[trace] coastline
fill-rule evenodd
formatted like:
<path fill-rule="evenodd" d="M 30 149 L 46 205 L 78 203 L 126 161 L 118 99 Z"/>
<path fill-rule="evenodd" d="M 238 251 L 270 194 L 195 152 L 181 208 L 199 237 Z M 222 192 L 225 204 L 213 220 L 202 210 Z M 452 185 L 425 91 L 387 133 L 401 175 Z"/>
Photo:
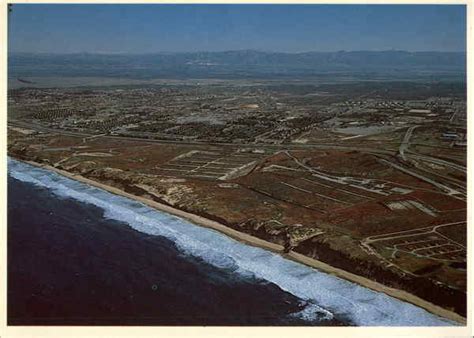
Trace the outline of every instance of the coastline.
<path fill-rule="evenodd" d="M 262 248 L 277 253 L 286 258 L 354 283 L 375 291 L 384 293 L 392 297 L 424 309 L 431 313 L 454 321 L 462 325 L 466 325 L 466 319 L 458 314 L 443 308 L 405 291 L 400 290 L 388 287 L 382 284 L 335 267 L 317 260 L 295 252 L 283 253 L 283 246 L 278 244 L 273 243 L 230 228 L 220 223 L 195 214 L 190 213 L 171 206 L 160 203 L 150 199 L 128 193 L 118 188 L 101 183 L 87 178 L 78 174 L 74 174 L 48 165 L 31 161 L 19 160 L 31 165 L 52 171 L 69 178 L 104 190 L 117 195 L 132 199 L 158 210 L 187 220 L 197 225 L 213 229 L 243 243 Z"/>

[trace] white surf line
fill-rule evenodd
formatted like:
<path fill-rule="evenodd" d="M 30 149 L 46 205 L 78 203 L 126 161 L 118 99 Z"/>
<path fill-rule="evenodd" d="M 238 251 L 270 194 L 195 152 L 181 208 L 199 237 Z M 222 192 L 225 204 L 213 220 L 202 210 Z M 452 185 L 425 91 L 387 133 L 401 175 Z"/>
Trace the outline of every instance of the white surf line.
<path fill-rule="evenodd" d="M 278 285 L 281 289 L 313 304 L 315 317 L 328 319 L 333 316 L 347 318 L 351 323 L 361 326 L 450 326 L 458 323 L 437 316 L 409 303 L 404 302 L 380 292 L 375 291 L 287 259 L 276 253 L 257 247 L 246 245 L 215 230 L 196 225 L 184 219 L 159 211 L 139 202 L 65 177 L 51 171 L 35 167 L 9 159 L 9 174 L 16 179 L 46 188 L 57 196 L 74 199 L 94 205 L 104 210 L 104 217 L 127 223 L 135 230 L 152 235 L 163 236 L 174 242 L 179 249 L 186 253 L 200 258 L 214 266 L 244 275 L 249 275 Z M 298 257 L 303 255 L 293 253 Z M 299 259 L 308 259 L 306 256 Z"/>

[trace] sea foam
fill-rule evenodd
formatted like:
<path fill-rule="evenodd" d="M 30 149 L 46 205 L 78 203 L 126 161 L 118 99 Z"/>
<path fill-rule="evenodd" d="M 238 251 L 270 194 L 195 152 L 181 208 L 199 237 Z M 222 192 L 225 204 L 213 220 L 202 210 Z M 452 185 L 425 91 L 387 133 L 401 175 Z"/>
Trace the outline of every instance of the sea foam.
<path fill-rule="evenodd" d="M 9 175 L 18 180 L 46 188 L 56 195 L 65 198 L 70 198 L 97 206 L 104 210 L 104 217 L 127 223 L 135 230 L 152 235 L 163 236 L 174 242 L 180 251 L 201 259 L 210 264 L 245 276 L 250 274 L 257 278 L 276 284 L 283 290 L 307 302 L 307 306 L 295 315 L 309 321 L 318 321 L 335 317 L 359 326 L 448 326 L 457 325 L 455 322 L 439 317 L 413 305 L 391 297 L 383 293 L 377 292 L 287 259 L 275 253 L 241 243 L 214 230 L 202 227 L 180 218 L 154 209 L 136 201 L 114 194 L 65 177 L 51 171 L 40 168 L 9 158 L 8 163 Z"/>

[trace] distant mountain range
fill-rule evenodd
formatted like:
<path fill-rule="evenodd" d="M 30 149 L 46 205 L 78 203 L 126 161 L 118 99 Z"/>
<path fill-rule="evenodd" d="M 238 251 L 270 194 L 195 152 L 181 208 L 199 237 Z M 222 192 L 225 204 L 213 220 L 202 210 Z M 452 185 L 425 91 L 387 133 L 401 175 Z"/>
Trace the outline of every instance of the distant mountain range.
<path fill-rule="evenodd" d="M 9 58 L 9 77 L 70 76 L 103 76 L 139 78 L 260 78 L 312 77 L 333 74 L 368 77 L 374 76 L 415 77 L 440 77 L 447 76 L 461 79 L 465 77 L 466 69 L 466 54 L 462 52 L 422 52 L 392 51 L 357 51 L 286 53 L 249 50 L 240 51 L 171 53 L 137 54 L 98 54 L 84 53 L 70 54 L 10 53 Z"/>

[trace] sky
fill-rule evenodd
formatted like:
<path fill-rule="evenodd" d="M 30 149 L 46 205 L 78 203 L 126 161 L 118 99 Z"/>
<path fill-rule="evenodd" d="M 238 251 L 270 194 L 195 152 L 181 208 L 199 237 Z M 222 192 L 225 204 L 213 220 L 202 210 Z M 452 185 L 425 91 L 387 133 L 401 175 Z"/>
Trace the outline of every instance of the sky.
<path fill-rule="evenodd" d="M 462 5 L 221 5 L 167 5 L 163 4 L 129 5 L 87 5 L 15 4 L 10 14 L 9 31 L 9 52 L 84 53 L 140 53 L 237 50 L 250 49 L 281 52 L 379 50 L 438 51 L 466 51 L 466 8 Z"/>

